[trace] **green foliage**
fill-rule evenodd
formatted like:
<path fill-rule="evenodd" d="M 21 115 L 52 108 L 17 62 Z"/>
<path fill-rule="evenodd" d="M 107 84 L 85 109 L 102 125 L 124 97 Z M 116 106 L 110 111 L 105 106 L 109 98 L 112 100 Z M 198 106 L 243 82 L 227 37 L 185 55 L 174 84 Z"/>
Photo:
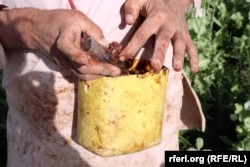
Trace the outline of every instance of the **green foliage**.
<path fill-rule="evenodd" d="M 5 166 L 6 162 L 7 143 L 6 132 L 6 120 L 8 107 L 6 99 L 5 91 L 2 87 L 2 81 L 1 83 L 2 77 L 2 70 L 0 70 L 0 156 L 0 166 Z"/>
<path fill-rule="evenodd" d="M 236 150 L 250 150 L 250 100 L 243 104 L 235 103 L 235 109 L 236 107 L 235 114 L 231 115 L 234 117 L 237 117 L 239 122 L 236 127 L 237 135 L 238 135 L 239 143 L 235 143 L 234 146 Z"/>
<path fill-rule="evenodd" d="M 202 6 L 205 16 L 198 18 L 193 18 L 191 10 L 188 18 L 188 22 L 191 35 L 196 44 L 199 53 L 200 65 L 199 73 L 196 75 L 191 74 L 186 67 L 185 70 L 188 74 L 192 82 L 192 85 L 200 98 L 207 121 L 206 130 L 204 133 L 194 130 L 186 131 L 181 133 L 180 147 L 184 150 L 194 146 L 196 138 L 201 137 L 204 141 L 204 147 L 214 150 L 250 150 L 250 109 L 246 107 L 250 102 L 250 23 L 250 1 L 242 0 L 213 0 L 209 1 L 203 0 Z M 191 142 L 185 145 L 183 138 Z"/>
<path fill-rule="evenodd" d="M 199 18 L 194 18 L 192 9 L 191 8 L 188 17 L 188 22 L 191 35 L 196 44 L 199 53 L 200 65 L 199 73 L 195 75 L 191 74 L 188 68 L 184 69 L 192 82 L 192 85 L 200 98 L 205 116 L 207 120 L 206 129 L 204 133 L 197 130 L 180 131 L 180 150 L 250 150 L 250 9 L 250 0 L 202 0 L 202 7 L 204 10 L 204 16 Z M 6 160 L 6 118 L 8 106 L 6 100 L 5 92 L 0 82 L 0 153 L 5 156 L 0 156 L 0 166 L 5 166 Z M 2 77 L 2 71 L 0 71 L 0 81 Z"/>

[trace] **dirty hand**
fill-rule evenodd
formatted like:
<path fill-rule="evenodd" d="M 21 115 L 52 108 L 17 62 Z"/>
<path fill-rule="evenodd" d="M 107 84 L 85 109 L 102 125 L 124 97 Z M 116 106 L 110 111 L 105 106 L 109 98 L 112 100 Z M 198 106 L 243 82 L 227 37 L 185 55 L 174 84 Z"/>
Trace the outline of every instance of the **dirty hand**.
<path fill-rule="evenodd" d="M 127 24 L 134 24 L 140 15 L 145 16 L 145 19 L 133 36 L 130 41 L 121 54 L 121 59 L 125 60 L 129 58 L 133 58 L 137 52 L 146 42 L 152 35 L 155 35 L 155 44 L 153 54 L 151 60 L 151 65 L 154 70 L 159 70 L 162 66 L 164 62 L 166 52 L 170 42 L 172 42 L 173 46 L 173 66 L 174 70 L 179 71 L 182 69 L 184 60 L 184 55 L 186 51 L 188 55 L 190 63 L 190 68 L 192 72 L 196 73 L 198 70 L 198 57 L 196 48 L 189 34 L 185 16 L 187 8 L 192 1 L 190 0 L 126 0 L 124 7 L 125 9 L 125 19 Z"/>
<path fill-rule="evenodd" d="M 5 49 L 11 51 L 27 49 L 37 50 L 41 50 L 58 64 L 66 68 L 71 70 L 84 80 L 94 79 L 103 75 L 108 76 L 116 76 L 120 74 L 119 68 L 110 64 L 99 62 L 93 59 L 87 54 L 80 49 L 81 34 L 84 33 L 92 37 L 104 46 L 108 45 L 103 36 L 101 29 L 81 12 L 74 10 L 61 9 L 53 10 L 42 10 L 30 8 L 25 8 L 23 9 L 17 9 L 2 11 L 0 13 L 1 18 L 0 23 L 1 32 L 0 33 L 0 41 L 3 45 Z"/>

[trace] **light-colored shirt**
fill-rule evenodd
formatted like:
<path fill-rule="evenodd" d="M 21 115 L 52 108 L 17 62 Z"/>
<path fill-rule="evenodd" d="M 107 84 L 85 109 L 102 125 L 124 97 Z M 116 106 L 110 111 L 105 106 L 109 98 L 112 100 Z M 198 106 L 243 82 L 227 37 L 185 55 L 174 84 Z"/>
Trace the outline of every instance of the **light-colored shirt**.
<path fill-rule="evenodd" d="M 165 65 L 170 69 L 168 81 L 168 85 L 163 125 L 162 138 L 162 143 L 142 151 L 113 157 L 101 157 L 90 152 L 77 143 L 76 136 L 77 104 L 77 77 L 67 70 L 56 65 L 40 52 L 20 52 L 5 53 L 3 48 L 0 44 L 0 67 L 4 69 L 3 85 L 6 90 L 9 108 L 7 120 L 8 154 L 8 166 L 13 167 L 19 166 L 20 167 L 83 167 L 87 166 L 96 167 L 158 167 L 164 164 L 164 150 L 178 150 L 178 133 L 180 129 L 192 128 L 196 127 L 204 129 L 204 118 L 201 111 L 200 102 L 190 86 L 183 72 L 175 72 L 172 68 L 172 47 L 170 46 L 166 55 Z M 120 11 L 125 0 L 75 0 L 76 7 L 80 10 L 100 26 L 103 31 L 104 35 L 109 42 L 115 41 L 120 42 L 129 30 L 130 26 L 120 29 L 121 19 Z M 62 8 L 71 9 L 68 0 L 0 0 L 0 4 L 5 4 L 11 8 L 33 7 L 43 9 L 49 9 Z"/>

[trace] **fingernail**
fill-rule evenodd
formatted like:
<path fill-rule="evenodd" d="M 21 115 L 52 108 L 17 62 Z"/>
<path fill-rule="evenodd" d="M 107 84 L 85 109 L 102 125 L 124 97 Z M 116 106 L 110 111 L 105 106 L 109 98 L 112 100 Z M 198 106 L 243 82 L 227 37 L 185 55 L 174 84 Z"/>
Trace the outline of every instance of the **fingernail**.
<path fill-rule="evenodd" d="M 162 67 L 162 64 L 160 60 L 158 59 L 151 59 L 151 67 L 152 65 L 153 69 L 158 70 Z"/>
<path fill-rule="evenodd" d="M 114 76 L 112 77 L 116 76 L 119 76 L 120 75 L 120 71 L 119 70 L 115 70 L 111 71 L 107 69 L 103 69 L 103 70 L 101 74 L 101 75 L 106 76 Z"/>
<path fill-rule="evenodd" d="M 125 17 L 127 24 L 133 24 L 134 22 L 134 18 L 132 14 L 127 14 Z"/>
<path fill-rule="evenodd" d="M 120 75 L 120 71 L 118 70 L 114 70 L 116 71 L 112 71 L 110 74 L 110 76 L 114 76 L 112 77 L 119 76 Z"/>
<path fill-rule="evenodd" d="M 127 59 L 123 56 L 120 56 L 119 59 L 121 61 L 125 61 Z"/>
<path fill-rule="evenodd" d="M 109 47 L 109 45 L 108 41 L 104 38 L 103 38 L 98 42 L 105 47 Z"/>
<path fill-rule="evenodd" d="M 197 73 L 199 69 L 199 66 L 197 65 L 193 65 L 191 66 L 191 70 L 193 73 Z"/>
<path fill-rule="evenodd" d="M 180 70 L 182 69 L 182 61 L 178 60 L 174 61 L 174 69 L 179 71 Z"/>

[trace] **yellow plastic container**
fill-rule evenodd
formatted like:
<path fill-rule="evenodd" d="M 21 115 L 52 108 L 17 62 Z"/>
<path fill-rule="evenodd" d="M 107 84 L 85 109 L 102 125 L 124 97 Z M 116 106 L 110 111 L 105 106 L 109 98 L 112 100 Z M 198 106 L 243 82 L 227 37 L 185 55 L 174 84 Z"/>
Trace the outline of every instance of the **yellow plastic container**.
<path fill-rule="evenodd" d="M 79 81 L 79 99 L 77 134 L 78 142 L 89 151 L 101 156 L 112 156 L 130 153 L 142 150 L 158 144 L 161 142 L 163 116 L 165 101 L 167 83 L 168 69 L 163 69 L 158 73 L 149 72 L 145 74 L 122 76 L 113 78 L 111 77 L 105 77 L 87 82 Z"/>

